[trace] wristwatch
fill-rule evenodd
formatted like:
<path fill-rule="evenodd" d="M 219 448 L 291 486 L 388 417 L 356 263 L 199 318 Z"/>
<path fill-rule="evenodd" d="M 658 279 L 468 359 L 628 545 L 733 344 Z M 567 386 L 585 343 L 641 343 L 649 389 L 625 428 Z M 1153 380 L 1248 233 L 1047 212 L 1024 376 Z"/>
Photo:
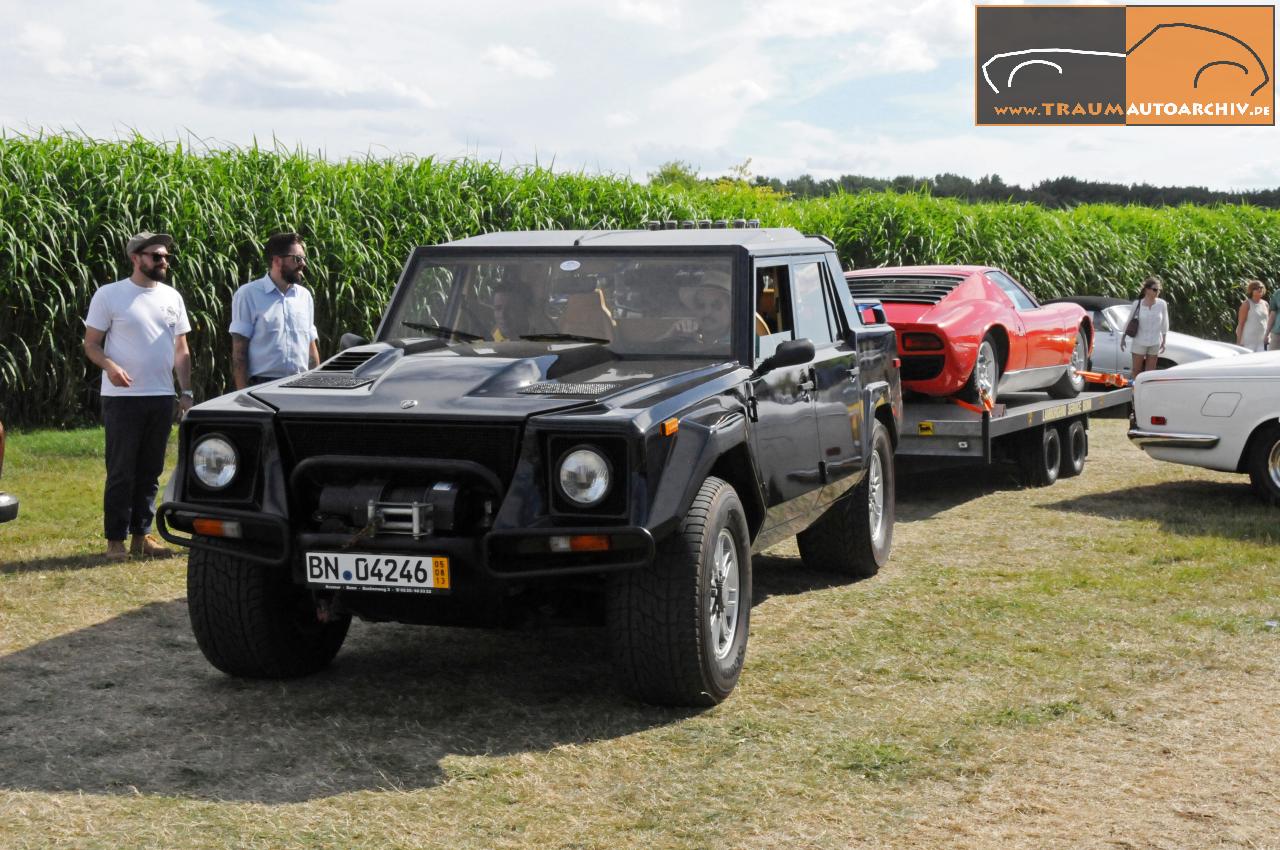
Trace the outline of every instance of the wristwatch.
<path fill-rule="evenodd" d="M 190 397 L 194 399 L 194 395 L 193 390 L 188 389 L 180 390 L 180 395 L 183 396 Z"/>

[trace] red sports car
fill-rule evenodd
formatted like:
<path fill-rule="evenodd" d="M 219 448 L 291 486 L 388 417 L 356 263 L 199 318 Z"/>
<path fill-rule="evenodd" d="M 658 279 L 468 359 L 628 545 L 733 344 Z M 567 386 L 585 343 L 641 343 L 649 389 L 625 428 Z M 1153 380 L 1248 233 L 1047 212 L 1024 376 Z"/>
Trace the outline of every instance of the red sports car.
<path fill-rule="evenodd" d="M 1044 390 L 1061 399 L 1079 394 L 1085 382 L 1076 372 L 1087 369 L 1093 336 L 1092 324 L 1085 309 L 1070 303 L 1041 304 L 1005 272 L 986 266 L 919 266 L 846 271 L 846 280 L 855 301 L 880 300 L 889 322 L 897 331 L 903 389 L 933 396 L 964 395 L 975 401 L 983 388 L 994 401 L 999 393 Z"/>

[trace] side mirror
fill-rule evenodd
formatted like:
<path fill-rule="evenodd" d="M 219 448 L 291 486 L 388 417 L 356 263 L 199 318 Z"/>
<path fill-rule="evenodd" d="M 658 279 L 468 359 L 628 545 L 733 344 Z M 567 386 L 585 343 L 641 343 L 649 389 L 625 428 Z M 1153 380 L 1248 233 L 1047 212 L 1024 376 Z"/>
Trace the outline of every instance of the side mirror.
<path fill-rule="evenodd" d="M 354 333 L 344 333 L 340 339 L 339 344 L 339 351 L 354 347 L 367 344 L 368 340 Z"/>
<path fill-rule="evenodd" d="M 780 344 L 774 354 L 762 362 L 753 373 L 756 378 L 778 368 L 803 364 L 812 361 L 815 356 L 815 348 L 811 339 L 803 338 L 784 342 Z"/>

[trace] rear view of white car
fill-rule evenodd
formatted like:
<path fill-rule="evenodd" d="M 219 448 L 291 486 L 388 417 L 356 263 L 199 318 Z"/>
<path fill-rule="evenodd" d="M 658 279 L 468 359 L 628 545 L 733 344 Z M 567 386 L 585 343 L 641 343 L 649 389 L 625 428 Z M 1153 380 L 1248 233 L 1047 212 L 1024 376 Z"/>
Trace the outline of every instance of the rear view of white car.
<path fill-rule="evenodd" d="M 1280 504 L 1280 352 L 1264 352 L 1225 358 L 1205 360 L 1168 369 L 1143 373 L 1134 381 L 1134 419 L 1129 438 L 1155 459 L 1231 472 L 1249 473 L 1256 494 L 1273 504 Z"/>

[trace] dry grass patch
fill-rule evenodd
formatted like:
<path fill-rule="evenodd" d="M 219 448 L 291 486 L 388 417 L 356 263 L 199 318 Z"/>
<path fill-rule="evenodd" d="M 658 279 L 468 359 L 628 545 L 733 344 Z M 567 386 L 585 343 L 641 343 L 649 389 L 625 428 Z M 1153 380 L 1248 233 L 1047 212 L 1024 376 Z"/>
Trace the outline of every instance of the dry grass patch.
<path fill-rule="evenodd" d="M 1280 833 L 1270 768 L 1276 763 L 1278 600 L 1274 512 L 1253 501 L 1243 478 L 1155 463 L 1126 443 L 1122 420 L 1102 420 L 1092 430 L 1093 455 L 1084 475 L 1041 490 L 1020 489 L 999 469 L 904 480 L 893 562 L 875 579 L 847 585 L 802 568 L 791 545 L 755 559 L 757 595 L 748 666 L 738 690 L 725 704 L 705 712 L 663 710 L 627 702 L 610 688 L 607 652 L 596 629 L 546 628 L 512 632 L 434 629 L 358 623 L 332 670 L 287 683 L 242 682 L 219 675 L 199 657 L 186 622 L 181 561 L 96 568 L 79 552 L 96 550 L 96 526 L 35 561 L 24 560 L 31 472 L 23 469 L 28 434 L 16 436 L 5 485 L 23 495 L 24 518 L 0 538 L 0 755 L 0 847 L 815 847 L 1264 847 Z M 64 509 L 94 512 L 101 482 L 100 460 L 82 458 L 84 479 Z"/>

